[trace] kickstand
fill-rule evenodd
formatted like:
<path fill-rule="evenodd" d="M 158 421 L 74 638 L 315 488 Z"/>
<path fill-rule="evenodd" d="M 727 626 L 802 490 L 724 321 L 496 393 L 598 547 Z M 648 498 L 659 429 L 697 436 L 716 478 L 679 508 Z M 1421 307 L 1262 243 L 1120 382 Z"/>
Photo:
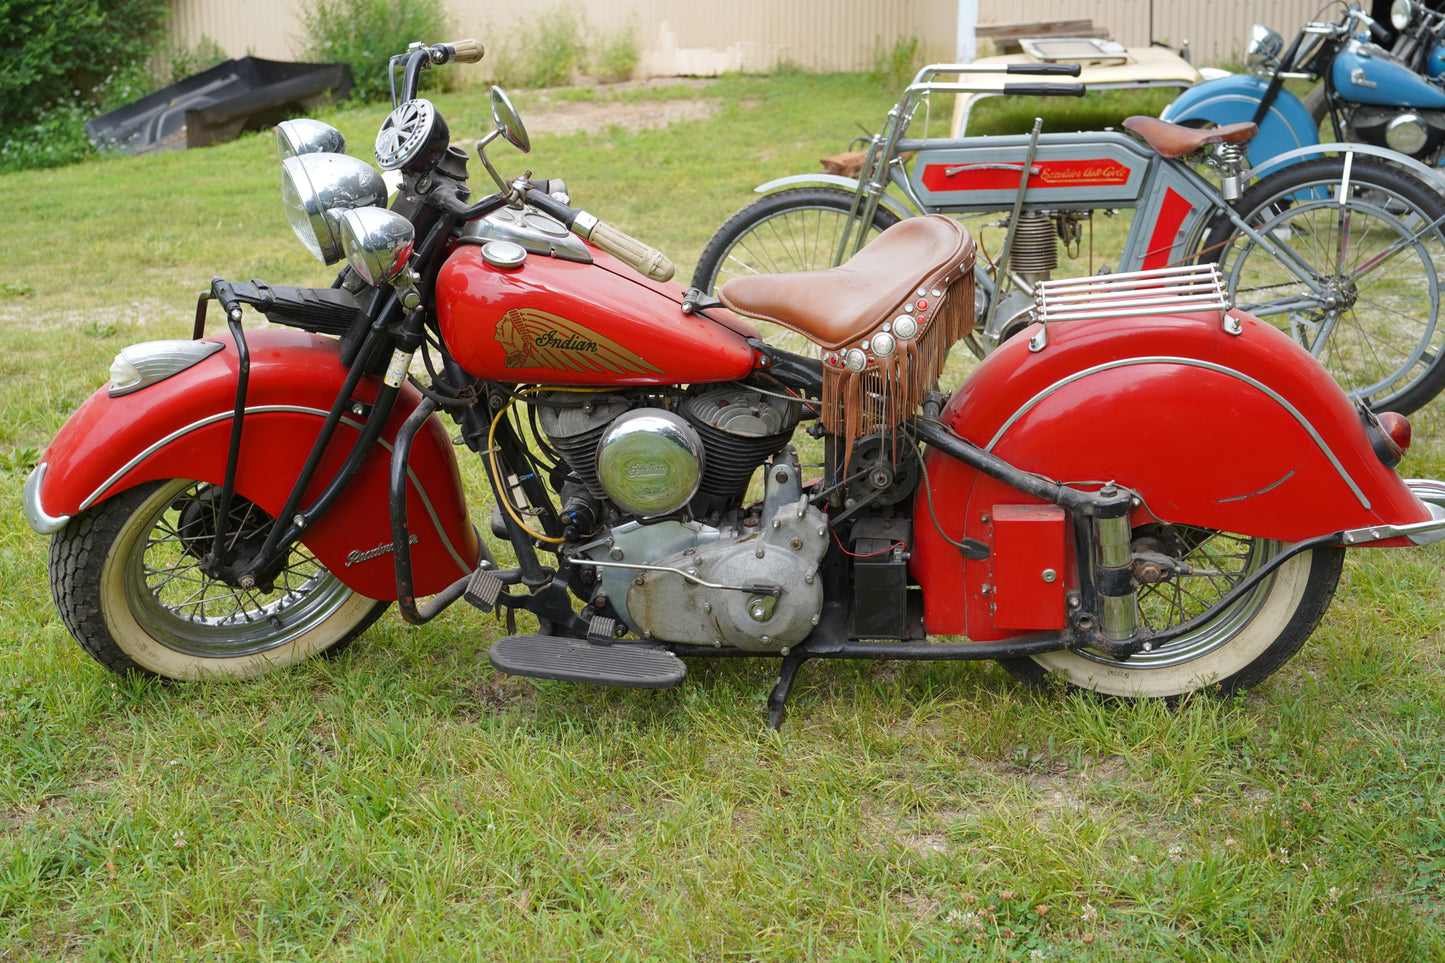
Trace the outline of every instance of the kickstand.
<path fill-rule="evenodd" d="M 795 649 L 783 658 L 778 679 L 768 695 L 768 727 L 774 730 L 779 730 L 786 716 L 786 701 L 795 678 L 799 669 L 809 656 L 807 652 Z"/>

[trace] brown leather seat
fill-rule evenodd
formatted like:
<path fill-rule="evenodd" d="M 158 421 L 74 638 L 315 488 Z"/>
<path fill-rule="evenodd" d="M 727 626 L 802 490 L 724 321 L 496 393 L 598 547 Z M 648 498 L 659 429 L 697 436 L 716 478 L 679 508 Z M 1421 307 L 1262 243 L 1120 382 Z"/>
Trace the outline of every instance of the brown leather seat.
<path fill-rule="evenodd" d="M 1259 129 L 1253 122 L 1242 122 L 1211 128 L 1195 128 L 1175 124 L 1152 117 L 1138 115 L 1127 118 L 1123 123 L 1124 127 L 1141 138 L 1163 157 L 1174 158 L 1193 153 L 1208 145 L 1222 143 L 1241 143 L 1254 137 Z"/>
<path fill-rule="evenodd" d="M 923 282 L 949 271 L 973 256 L 974 242 L 963 226 L 942 214 L 905 219 L 887 230 L 842 266 L 819 271 L 737 277 L 725 283 L 718 296 L 730 310 L 751 317 L 776 323 L 806 335 L 827 349 L 836 349 L 863 336 L 907 302 L 919 297 L 917 290 Z"/>

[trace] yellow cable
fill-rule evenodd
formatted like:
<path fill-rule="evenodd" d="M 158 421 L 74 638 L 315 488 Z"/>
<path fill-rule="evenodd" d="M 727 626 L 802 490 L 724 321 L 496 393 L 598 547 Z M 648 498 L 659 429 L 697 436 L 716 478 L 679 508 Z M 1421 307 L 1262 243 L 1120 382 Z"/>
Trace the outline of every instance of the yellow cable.
<path fill-rule="evenodd" d="M 488 434 L 488 454 L 493 476 L 498 486 L 498 496 L 504 508 L 521 529 L 534 539 L 545 543 L 556 544 L 564 543 L 565 539 L 543 535 L 533 531 L 519 515 L 510 498 L 510 487 L 501 474 L 496 457 L 495 432 L 500 421 L 511 408 L 515 399 L 509 399 L 506 405 L 499 409 L 491 424 Z"/>

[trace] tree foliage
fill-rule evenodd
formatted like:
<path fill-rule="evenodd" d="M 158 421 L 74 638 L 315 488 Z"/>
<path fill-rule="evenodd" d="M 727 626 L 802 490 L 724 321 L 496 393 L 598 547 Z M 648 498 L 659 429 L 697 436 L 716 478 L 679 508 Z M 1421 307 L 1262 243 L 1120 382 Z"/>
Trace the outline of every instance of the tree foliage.
<path fill-rule="evenodd" d="M 169 12 L 169 0 L 0 0 L 0 133 L 35 120 L 47 109 L 61 105 L 100 104 L 109 78 L 148 59 L 161 45 Z"/>

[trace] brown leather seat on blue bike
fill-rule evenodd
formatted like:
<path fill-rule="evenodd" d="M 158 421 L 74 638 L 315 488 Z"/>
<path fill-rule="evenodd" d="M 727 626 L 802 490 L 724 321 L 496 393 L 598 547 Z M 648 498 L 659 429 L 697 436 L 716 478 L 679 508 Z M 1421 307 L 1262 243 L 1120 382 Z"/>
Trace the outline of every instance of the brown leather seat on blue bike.
<path fill-rule="evenodd" d="M 738 277 L 727 282 L 718 293 L 721 300 L 732 311 L 753 318 L 773 322 L 805 335 L 828 349 L 835 349 L 860 338 L 904 306 L 920 298 L 919 289 L 929 290 L 943 279 L 957 274 L 957 268 L 971 269 L 975 242 L 960 223 L 941 214 L 908 218 L 889 228 L 843 265 L 819 271 Z"/>
<path fill-rule="evenodd" d="M 1125 128 L 1142 139 L 1161 156 L 1168 158 L 1176 158 L 1196 152 L 1209 145 L 1224 143 L 1240 143 L 1252 139 L 1259 130 L 1254 122 L 1242 122 L 1211 128 L 1186 127 L 1148 116 L 1136 115 L 1128 118 L 1122 123 Z"/>

